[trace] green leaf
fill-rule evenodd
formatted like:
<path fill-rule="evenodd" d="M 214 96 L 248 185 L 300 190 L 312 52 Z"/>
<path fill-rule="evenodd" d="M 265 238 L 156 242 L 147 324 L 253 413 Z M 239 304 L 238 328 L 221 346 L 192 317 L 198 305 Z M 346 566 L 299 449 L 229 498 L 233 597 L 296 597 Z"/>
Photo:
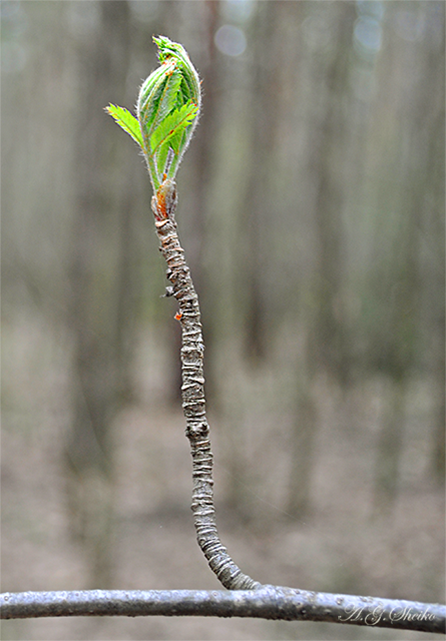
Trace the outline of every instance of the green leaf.
<path fill-rule="evenodd" d="M 181 156 L 187 142 L 187 129 L 184 129 L 179 132 L 176 132 L 169 142 L 170 148 L 174 151 L 174 155 L 170 164 L 169 165 L 167 173 L 168 178 L 173 178 L 175 175 L 179 164 L 181 160 Z"/>
<path fill-rule="evenodd" d="M 156 166 L 158 174 L 162 178 L 164 177 L 164 173 L 166 173 L 166 165 L 170 148 L 169 143 L 161 146 L 156 156 Z"/>
<path fill-rule="evenodd" d="M 137 107 L 137 113 L 141 126 L 147 138 L 157 116 L 161 99 L 165 90 L 165 86 L 168 82 L 176 68 L 176 60 L 170 59 L 160 67 L 150 74 L 141 87 Z"/>
<path fill-rule="evenodd" d="M 156 126 L 171 112 L 178 107 L 178 94 L 182 80 L 182 76 L 178 69 L 176 69 L 170 76 L 168 81 L 164 87 L 159 103 L 158 110 L 155 119 L 154 125 Z"/>
<path fill-rule="evenodd" d="M 105 111 L 110 114 L 121 128 L 127 133 L 143 148 L 143 141 L 139 123 L 137 119 L 126 109 L 116 105 L 111 104 L 105 108 Z"/>
<path fill-rule="evenodd" d="M 155 130 L 150 138 L 151 153 L 155 154 L 160 146 L 170 142 L 175 135 L 175 140 L 193 122 L 197 115 L 198 111 L 198 106 L 191 102 L 185 104 L 179 109 L 175 110 L 167 116 Z M 174 149 L 174 151 L 178 151 L 178 148 Z"/>
<path fill-rule="evenodd" d="M 200 87 L 198 75 L 190 60 L 189 56 L 184 48 L 181 44 L 173 42 L 165 36 L 153 37 L 153 39 L 159 50 L 159 61 L 164 64 L 173 58 L 181 72 L 186 90 L 183 102 L 192 99 L 200 105 Z"/>

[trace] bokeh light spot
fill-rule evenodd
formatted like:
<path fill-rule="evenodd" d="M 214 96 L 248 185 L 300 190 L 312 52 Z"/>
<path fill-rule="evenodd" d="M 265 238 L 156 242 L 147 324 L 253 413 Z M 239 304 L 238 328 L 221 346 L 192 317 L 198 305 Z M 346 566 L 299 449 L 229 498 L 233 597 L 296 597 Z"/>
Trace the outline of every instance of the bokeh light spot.
<path fill-rule="evenodd" d="M 214 38 L 216 47 L 224 54 L 231 56 L 239 56 L 245 51 L 247 44 L 245 34 L 240 28 L 230 25 L 224 25 L 217 30 Z"/>

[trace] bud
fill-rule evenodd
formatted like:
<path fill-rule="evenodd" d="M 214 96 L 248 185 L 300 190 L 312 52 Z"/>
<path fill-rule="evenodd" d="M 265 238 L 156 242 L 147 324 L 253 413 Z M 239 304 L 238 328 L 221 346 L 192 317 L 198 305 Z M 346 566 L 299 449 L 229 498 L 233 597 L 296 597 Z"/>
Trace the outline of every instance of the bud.
<path fill-rule="evenodd" d="M 198 75 L 182 45 L 172 42 L 166 37 L 161 36 L 153 39 L 159 49 L 159 59 L 161 66 L 151 73 L 141 87 L 137 103 L 137 115 L 143 139 L 143 150 L 155 192 L 166 178 L 173 179 L 196 126 L 201 102 L 200 84 Z"/>
<path fill-rule="evenodd" d="M 105 109 L 127 133 L 141 146 L 148 168 L 153 188 L 156 194 L 164 180 L 173 181 L 184 153 L 189 143 L 198 120 L 198 115 L 201 103 L 200 83 L 198 75 L 182 45 L 170 41 L 166 36 L 153 37 L 159 49 L 158 55 L 160 66 L 150 74 L 141 87 L 137 103 L 137 119 L 126 109 L 111 104 Z"/>

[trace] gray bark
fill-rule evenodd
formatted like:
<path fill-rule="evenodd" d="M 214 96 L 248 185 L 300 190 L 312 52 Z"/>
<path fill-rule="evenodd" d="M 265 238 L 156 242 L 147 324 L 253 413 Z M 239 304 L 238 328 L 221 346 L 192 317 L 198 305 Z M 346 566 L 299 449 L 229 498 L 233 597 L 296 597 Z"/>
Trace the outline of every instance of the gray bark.
<path fill-rule="evenodd" d="M 6 619 L 70 616 L 191 616 L 248 617 L 291 621 L 295 620 L 327 622 L 438 633 L 445 632 L 446 606 L 407 601 L 311 592 L 273 586 L 264 586 L 258 591 L 206 591 L 192 590 L 134 591 L 116 590 L 104 591 L 100 590 L 63 592 L 37 592 L 7 593 L 0 595 L 0 617 Z"/>

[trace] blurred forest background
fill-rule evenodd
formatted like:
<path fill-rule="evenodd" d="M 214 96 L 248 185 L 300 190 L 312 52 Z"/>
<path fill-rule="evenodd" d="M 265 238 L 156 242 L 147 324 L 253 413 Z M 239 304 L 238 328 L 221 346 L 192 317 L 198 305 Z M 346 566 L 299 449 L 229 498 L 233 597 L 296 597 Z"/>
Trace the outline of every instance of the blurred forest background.
<path fill-rule="evenodd" d="M 201 301 L 206 349 L 206 377 L 216 468 L 217 519 L 223 540 L 237 563 L 256 580 L 307 589 L 429 601 L 444 600 L 444 27 L 444 2 L 196 0 L 76 1 L 1 2 L 2 128 L 3 590 L 219 588 L 196 545 L 190 509 L 190 463 L 179 398 L 179 326 L 174 320 L 175 300 L 162 298 L 167 282 L 152 223 L 150 180 L 135 145 L 102 110 L 110 102 L 133 109 L 140 84 L 157 65 L 153 35 L 164 34 L 185 46 L 202 79 L 204 111 L 179 173 L 178 227 Z M 416 639 L 415 634 L 322 624 L 174 619 L 13 621 L 3 623 L 3 639 Z"/>

